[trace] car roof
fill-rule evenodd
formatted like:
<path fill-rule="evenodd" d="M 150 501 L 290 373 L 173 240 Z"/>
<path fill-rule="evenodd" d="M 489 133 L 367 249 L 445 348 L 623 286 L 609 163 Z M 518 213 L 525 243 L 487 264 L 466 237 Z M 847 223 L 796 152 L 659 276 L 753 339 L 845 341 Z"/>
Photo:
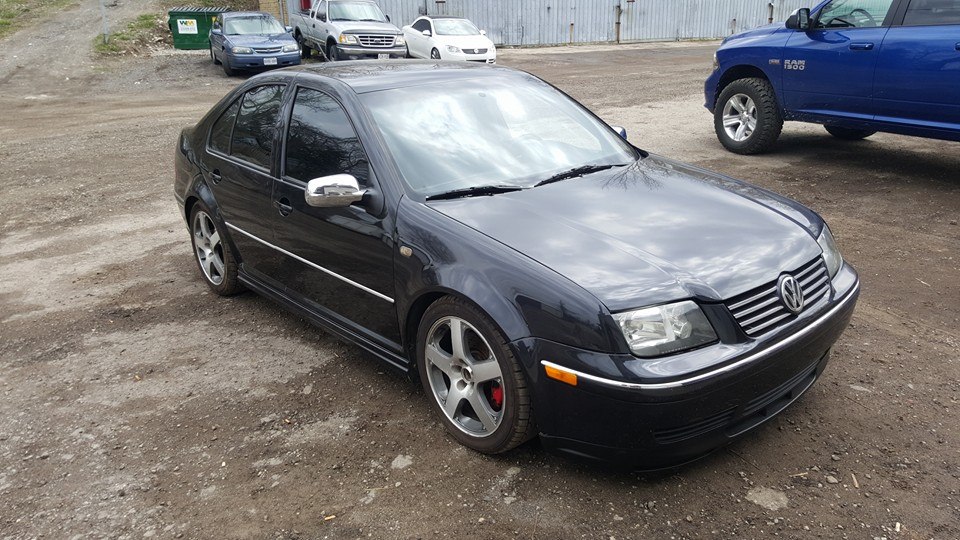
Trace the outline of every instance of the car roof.
<path fill-rule="evenodd" d="M 354 61 L 302 65 L 298 67 L 286 68 L 280 71 L 298 75 L 300 79 L 322 78 L 331 78 L 345 83 L 358 93 L 364 93 L 403 87 L 419 86 L 458 80 L 479 80 L 495 78 L 514 78 L 518 80 L 533 80 L 532 76 L 522 71 L 499 66 L 464 62 L 440 62 L 425 60 L 393 60 L 382 62 L 360 60 Z"/>
<path fill-rule="evenodd" d="M 463 17 L 448 15 L 425 15 L 421 17 L 423 18 L 434 19 L 458 19 L 467 20 L 465 19 L 467 18 Z"/>
<path fill-rule="evenodd" d="M 252 11 L 240 11 L 236 12 L 225 12 L 221 14 L 225 18 L 232 18 L 255 17 L 272 17 L 274 16 L 266 12 Z"/>

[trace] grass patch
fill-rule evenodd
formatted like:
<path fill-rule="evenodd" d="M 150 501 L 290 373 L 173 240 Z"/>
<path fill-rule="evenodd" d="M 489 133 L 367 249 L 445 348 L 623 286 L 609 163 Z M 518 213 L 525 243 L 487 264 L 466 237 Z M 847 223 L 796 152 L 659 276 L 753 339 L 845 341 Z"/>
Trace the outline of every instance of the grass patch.
<path fill-rule="evenodd" d="M 0 0 L 0 39 L 10 34 L 21 28 L 30 22 L 50 12 L 73 4 L 75 0 Z"/>
<path fill-rule="evenodd" d="M 151 44 L 164 42 L 169 40 L 169 31 L 166 26 L 165 20 L 162 15 L 150 13 L 141 15 L 129 23 L 123 29 L 112 33 L 105 42 L 102 35 L 98 35 L 94 38 L 93 45 L 95 52 L 102 55 L 112 55 L 137 54 Z"/>

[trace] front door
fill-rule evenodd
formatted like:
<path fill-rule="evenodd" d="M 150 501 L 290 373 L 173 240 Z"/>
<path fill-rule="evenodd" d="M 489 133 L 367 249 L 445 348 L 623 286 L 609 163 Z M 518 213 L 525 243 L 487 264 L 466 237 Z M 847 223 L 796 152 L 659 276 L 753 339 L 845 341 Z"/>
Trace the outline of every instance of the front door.
<path fill-rule="evenodd" d="M 880 51 L 876 81 L 877 120 L 898 124 L 921 125 L 928 128 L 960 131 L 960 0 L 910 0 L 901 25 L 892 27 L 886 36 Z"/>
<path fill-rule="evenodd" d="M 325 92 L 299 86 L 294 98 L 282 162 L 283 174 L 273 185 L 275 243 L 286 252 L 278 278 L 293 295 L 309 303 L 310 308 L 393 351 L 400 352 L 400 334 L 394 301 L 393 250 L 393 227 L 386 219 L 384 203 L 363 148 L 346 113 L 338 101 Z M 316 208 L 306 204 L 304 195 L 307 182 L 314 178 L 343 173 L 356 177 L 362 189 L 369 189 L 371 194 L 358 204 L 341 208 Z"/>
<path fill-rule="evenodd" d="M 854 119 L 871 120 L 874 114 L 872 97 L 874 77 L 879 51 L 893 15 L 894 0 L 832 0 L 812 17 L 811 30 L 795 32 L 790 36 L 784 49 L 782 86 L 786 109 L 814 117 L 842 117 Z"/>

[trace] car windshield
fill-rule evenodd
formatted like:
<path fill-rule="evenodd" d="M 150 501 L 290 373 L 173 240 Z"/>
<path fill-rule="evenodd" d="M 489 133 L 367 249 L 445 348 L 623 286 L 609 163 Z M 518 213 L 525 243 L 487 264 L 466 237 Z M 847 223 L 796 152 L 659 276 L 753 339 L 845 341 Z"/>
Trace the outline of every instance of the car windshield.
<path fill-rule="evenodd" d="M 225 20 L 224 27 L 224 33 L 230 35 L 270 35 L 284 33 L 286 29 L 273 17 L 256 16 L 254 17 L 230 18 Z"/>
<path fill-rule="evenodd" d="M 631 163 L 640 157 L 633 148 L 575 102 L 544 82 L 526 77 L 510 76 L 496 78 L 468 79 L 370 92 L 361 95 L 388 145 L 404 179 L 411 188 L 425 197 L 482 186 L 510 186 L 527 188 L 571 169 L 588 166 L 596 168 Z"/>
<path fill-rule="evenodd" d="M 470 21 L 463 19 L 434 19 L 433 23 L 437 34 L 440 35 L 451 35 L 455 36 L 476 35 L 480 33 L 479 29 Z"/>
<path fill-rule="evenodd" d="M 329 4 L 329 16 L 330 20 L 386 22 L 385 16 L 377 4 L 369 2 L 334 2 Z"/>

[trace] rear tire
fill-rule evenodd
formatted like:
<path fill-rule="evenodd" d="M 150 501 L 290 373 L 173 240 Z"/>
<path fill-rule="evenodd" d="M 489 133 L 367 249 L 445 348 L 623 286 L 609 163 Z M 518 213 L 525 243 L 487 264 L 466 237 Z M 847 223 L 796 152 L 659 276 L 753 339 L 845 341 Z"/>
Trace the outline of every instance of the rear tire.
<path fill-rule="evenodd" d="M 431 406 L 451 435 L 464 446 L 485 454 L 503 453 L 512 449 L 535 436 L 537 432 L 534 420 L 529 388 L 520 364 L 506 344 L 506 338 L 491 320 L 475 306 L 461 299 L 447 296 L 429 306 L 420 323 L 417 340 L 417 366 L 421 382 Z"/>
<path fill-rule="evenodd" d="M 746 78 L 734 81 L 725 87 L 717 100 L 714 111 L 714 121 L 715 131 L 719 140 L 729 151 L 740 154 L 755 154 L 767 151 L 774 145 L 782 130 L 783 122 L 773 86 L 766 80 L 761 78 Z"/>
<path fill-rule="evenodd" d="M 304 59 L 311 57 L 312 50 L 303 38 L 302 34 L 297 33 L 295 38 L 298 43 L 300 47 L 301 53 L 301 58 Z"/>
<path fill-rule="evenodd" d="M 238 278 L 238 264 L 228 242 L 212 217 L 214 215 L 204 203 L 198 202 L 191 208 L 190 217 L 191 244 L 194 252 L 194 258 L 207 285 L 217 294 L 223 296 L 229 296 L 245 290 Z"/>
<path fill-rule="evenodd" d="M 862 130 L 846 128 L 835 126 L 824 126 L 827 132 L 837 138 L 850 141 L 861 140 L 870 136 L 876 133 L 876 131 L 868 130 Z"/>

